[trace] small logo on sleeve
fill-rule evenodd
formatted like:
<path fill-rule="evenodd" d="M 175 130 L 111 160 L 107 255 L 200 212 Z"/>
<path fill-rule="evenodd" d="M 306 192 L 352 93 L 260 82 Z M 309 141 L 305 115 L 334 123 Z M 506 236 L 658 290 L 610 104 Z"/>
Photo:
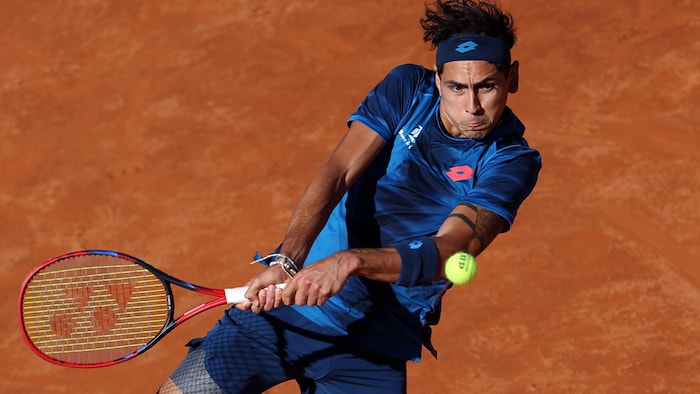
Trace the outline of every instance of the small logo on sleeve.
<path fill-rule="evenodd" d="M 415 144 L 417 138 L 421 132 L 424 126 L 419 125 L 410 132 L 411 133 L 406 133 L 402 128 L 399 132 L 399 135 L 410 151 Z"/>
<path fill-rule="evenodd" d="M 446 174 L 450 179 L 456 182 L 471 179 L 474 173 L 474 170 L 468 166 L 460 166 L 452 167 Z"/>

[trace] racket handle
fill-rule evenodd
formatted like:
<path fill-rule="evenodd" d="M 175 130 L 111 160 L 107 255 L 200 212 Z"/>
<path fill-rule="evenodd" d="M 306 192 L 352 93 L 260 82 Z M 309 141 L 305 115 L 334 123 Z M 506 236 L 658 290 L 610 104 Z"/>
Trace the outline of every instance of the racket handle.
<path fill-rule="evenodd" d="M 230 288 L 224 289 L 227 304 L 236 304 L 241 303 L 247 301 L 247 297 L 246 299 L 244 295 L 248 289 L 247 285 L 242 287 Z M 283 289 L 286 285 L 286 283 L 276 284 L 277 288 Z"/>

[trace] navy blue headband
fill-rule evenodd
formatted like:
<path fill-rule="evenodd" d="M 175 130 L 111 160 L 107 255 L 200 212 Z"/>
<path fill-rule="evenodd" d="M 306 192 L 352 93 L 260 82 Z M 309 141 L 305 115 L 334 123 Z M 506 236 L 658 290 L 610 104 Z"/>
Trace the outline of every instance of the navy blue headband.
<path fill-rule="evenodd" d="M 454 36 L 438 44 L 436 54 L 436 65 L 439 67 L 448 62 L 464 60 L 482 60 L 501 65 L 510 65 L 511 59 L 509 46 L 502 40 L 491 36 L 468 34 Z"/>

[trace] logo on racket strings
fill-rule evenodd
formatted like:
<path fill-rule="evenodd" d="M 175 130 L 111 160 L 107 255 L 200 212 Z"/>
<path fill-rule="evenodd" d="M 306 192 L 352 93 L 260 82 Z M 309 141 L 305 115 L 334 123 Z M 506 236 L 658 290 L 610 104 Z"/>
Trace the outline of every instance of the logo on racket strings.
<path fill-rule="evenodd" d="M 49 318 L 49 325 L 52 332 L 57 336 L 63 338 L 71 337 L 75 331 L 92 331 L 101 335 L 108 334 L 116 326 L 120 315 L 128 308 L 136 289 L 136 281 L 130 280 L 128 281 L 97 285 L 70 286 L 65 289 L 65 298 L 67 305 L 65 305 Z"/>

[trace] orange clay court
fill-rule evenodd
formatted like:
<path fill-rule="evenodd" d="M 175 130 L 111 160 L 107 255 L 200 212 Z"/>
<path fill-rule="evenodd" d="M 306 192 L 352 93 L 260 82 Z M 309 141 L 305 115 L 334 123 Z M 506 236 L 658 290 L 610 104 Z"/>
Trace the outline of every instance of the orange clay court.
<path fill-rule="evenodd" d="M 187 339 L 204 334 L 223 311 L 217 308 L 185 323 L 145 354 L 118 366 L 96 369 L 70 369 L 49 364 L 33 354 L 20 335 L 16 309 L 18 291 L 26 274 L 40 262 L 65 252 L 93 248 L 118 250 L 136 256 L 177 277 L 211 287 L 239 286 L 260 268 L 248 264 L 256 250 L 269 251 L 279 243 L 298 195 L 345 130 L 345 120 L 368 91 L 395 65 L 409 62 L 432 66 L 433 54 L 422 42 L 423 1 L 417 0 L 107 1 L 47 2 L 4 0 L 0 6 L 0 258 L 2 273 L 0 387 L 2 393 L 152 393 L 184 356 Z M 434 332 L 440 359 L 409 364 L 409 393 L 700 393 L 700 110 L 700 3 L 694 1 L 502 0 L 515 17 L 519 38 L 512 55 L 521 62 L 521 90 L 508 102 L 528 127 L 526 137 L 544 156 L 539 185 L 521 209 L 512 231 L 501 236 L 480 258 L 476 280 L 446 294 L 442 322 Z M 274 393 L 296 393 L 294 383 L 272 389 Z M 201 303 L 196 295 L 180 304 L 183 308 Z"/>

